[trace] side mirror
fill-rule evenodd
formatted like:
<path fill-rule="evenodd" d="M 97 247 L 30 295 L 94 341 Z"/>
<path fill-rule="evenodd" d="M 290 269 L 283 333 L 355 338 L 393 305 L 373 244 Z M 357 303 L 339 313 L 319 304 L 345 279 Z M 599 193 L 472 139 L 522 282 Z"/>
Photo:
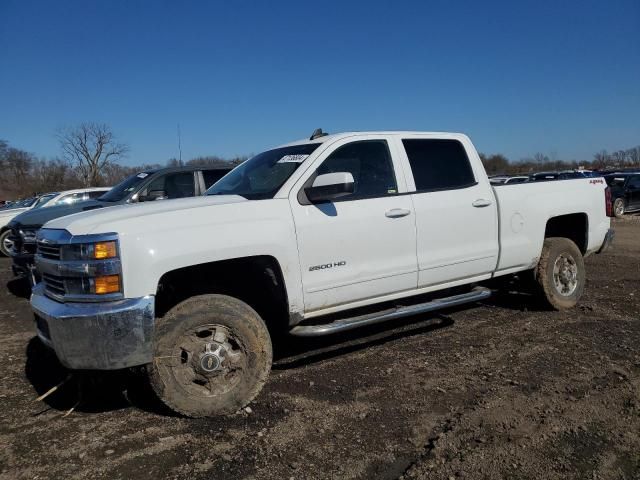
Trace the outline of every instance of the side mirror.
<path fill-rule="evenodd" d="M 305 189 L 305 193 L 308 199 L 312 203 L 316 203 L 329 202 L 342 197 L 352 194 L 354 191 L 354 182 L 353 175 L 349 172 L 336 172 L 326 174 L 318 175 L 314 180 L 311 186 Z"/>

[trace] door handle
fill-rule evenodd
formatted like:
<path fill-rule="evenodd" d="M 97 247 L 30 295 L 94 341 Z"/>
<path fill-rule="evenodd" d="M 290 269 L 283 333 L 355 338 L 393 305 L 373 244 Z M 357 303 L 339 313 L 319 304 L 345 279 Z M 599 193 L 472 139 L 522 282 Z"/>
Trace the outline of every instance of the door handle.
<path fill-rule="evenodd" d="M 385 212 L 385 216 L 389 218 L 398 218 L 406 216 L 410 214 L 410 210 L 406 209 L 395 208 Z"/>
<path fill-rule="evenodd" d="M 489 206 L 492 204 L 491 200 L 481 199 L 477 199 L 471 204 L 475 207 L 480 208 Z"/>

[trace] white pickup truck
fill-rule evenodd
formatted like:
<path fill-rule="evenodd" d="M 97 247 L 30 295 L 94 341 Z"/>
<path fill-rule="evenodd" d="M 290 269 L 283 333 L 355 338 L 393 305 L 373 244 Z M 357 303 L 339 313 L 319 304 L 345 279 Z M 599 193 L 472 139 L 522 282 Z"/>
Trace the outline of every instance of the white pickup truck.
<path fill-rule="evenodd" d="M 491 293 L 481 282 L 519 272 L 532 272 L 542 298 L 556 309 L 573 307 L 583 292 L 585 277 L 584 256 L 607 249 L 613 236 L 606 210 L 606 186 L 601 177 L 492 187 L 470 138 L 458 133 L 375 132 L 326 135 L 317 130 L 310 139 L 291 143 L 256 155 L 222 178 L 201 197 L 123 206 L 76 214 L 51 221 L 39 231 L 36 264 L 44 280 L 34 288 L 31 300 L 38 336 L 69 369 L 109 370 L 145 365 L 150 383 L 159 398 L 174 410 L 193 417 L 235 412 L 256 396 L 269 375 L 272 358 L 271 336 L 285 332 L 292 337 L 322 335 L 483 299 Z"/>

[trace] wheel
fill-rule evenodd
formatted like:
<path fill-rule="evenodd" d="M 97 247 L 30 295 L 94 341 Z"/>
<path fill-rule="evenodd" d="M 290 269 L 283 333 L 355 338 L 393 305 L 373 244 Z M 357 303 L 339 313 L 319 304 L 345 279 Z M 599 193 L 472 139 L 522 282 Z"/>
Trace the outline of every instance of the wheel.
<path fill-rule="evenodd" d="M 9 237 L 11 233 L 11 230 L 4 230 L 0 235 L 0 253 L 5 256 L 11 256 L 11 252 L 13 251 L 14 247 L 14 243 Z"/>
<path fill-rule="evenodd" d="M 244 302 L 229 296 L 208 294 L 189 298 L 171 309 L 165 316 L 157 321 L 155 336 L 154 359 L 147 367 L 147 373 L 151 387 L 160 400 L 174 411 L 190 417 L 200 417 L 234 413 L 246 405 L 257 396 L 268 377 L 272 361 L 272 344 L 266 325 L 257 313 Z"/>
<path fill-rule="evenodd" d="M 545 301 L 553 308 L 558 310 L 567 309 L 575 306 L 583 293 L 585 283 L 586 273 L 582 254 L 574 242 L 566 238 L 545 238 L 540 259 L 534 272 L 536 282 Z"/>
<path fill-rule="evenodd" d="M 620 198 L 616 199 L 613 205 L 613 209 L 615 217 L 618 218 L 624 217 L 623 216 L 625 212 L 625 208 L 624 199 Z"/>

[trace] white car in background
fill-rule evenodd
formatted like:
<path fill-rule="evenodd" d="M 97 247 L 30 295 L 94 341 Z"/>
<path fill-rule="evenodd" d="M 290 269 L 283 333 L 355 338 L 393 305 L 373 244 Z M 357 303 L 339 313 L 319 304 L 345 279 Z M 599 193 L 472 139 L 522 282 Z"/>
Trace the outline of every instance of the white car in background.
<path fill-rule="evenodd" d="M 43 194 L 38 197 L 28 199 L 16 202 L 9 207 L 0 209 L 0 255 L 9 256 L 13 248 L 13 241 L 9 238 L 10 230 L 7 226 L 10 221 L 18 215 L 28 210 L 53 206 L 76 203 L 77 202 L 96 198 L 102 195 L 112 187 L 89 187 L 87 188 L 77 189 Z"/>
<path fill-rule="evenodd" d="M 82 201 L 98 198 L 111 189 L 111 187 L 91 187 L 89 188 L 77 189 L 60 192 L 45 194 L 41 196 L 34 208 L 41 207 L 49 207 L 61 205 L 67 205 Z"/>
<path fill-rule="evenodd" d="M 528 176 L 497 176 L 489 178 L 491 185 L 501 185 L 510 184 L 525 183 L 530 180 Z"/>

